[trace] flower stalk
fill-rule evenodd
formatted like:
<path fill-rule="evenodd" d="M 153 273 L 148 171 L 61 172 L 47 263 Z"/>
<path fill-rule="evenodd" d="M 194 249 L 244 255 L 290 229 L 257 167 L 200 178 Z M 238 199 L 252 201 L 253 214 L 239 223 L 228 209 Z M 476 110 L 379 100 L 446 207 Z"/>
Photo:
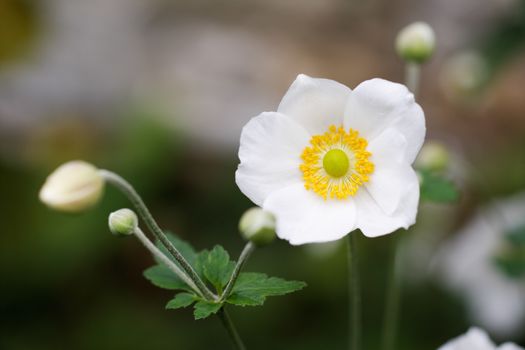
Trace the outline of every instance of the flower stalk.
<path fill-rule="evenodd" d="M 228 298 L 232 291 L 236 281 L 238 277 L 243 266 L 250 256 L 255 249 L 255 244 L 250 241 L 245 246 L 242 251 L 237 263 L 227 284 L 220 298 L 220 302 L 224 302 Z"/>
<path fill-rule="evenodd" d="M 421 68 L 421 64 L 416 62 L 407 62 L 405 66 L 405 84 L 410 91 L 417 97 L 417 93 L 419 88 L 419 84 Z"/>
<path fill-rule="evenodd" d="M 114 186 L 127 196 L 136 209 L 138 213 L 155 236 L 181 266 L 184 271 L 193 282 L 202 295 L 209 300 L 217 300 L 218 297 L 213 293 L 208 288 L 193 268 L 176 248 L 168 239 L 156 222 L 140 196 L 132 186 L 123 178 L 117 174 L 103 169 L 98 171 L 106 181 Z"/>
<path fill-rule="evenodd" d="M 348 274 L 349 311 L 349 348 L 352 350 L 360 350 L 361 346 L 361 303 L 360 286 L 358 266 L 357 243 L 357 232 L 355 231 L 347 235 L 347 252 Z"/>
<path fill-rule="evenodd" d="M 390 269 L 389 270 L 387 292 L 384 316 L 383 341 L 382 348 L 384 350 L 391 350 L 395 349 L 396 334 L 398 326 L 399 311 L 400 305 L 400 284 L 399 277 L 401 249 L 401 238 L 396 236 L 395 235 L 390 258 L 389 265 Z"/>
<path fill-rule="evenodd" d="M 200 296 L 203 297 L 202 292 L 197 287 L 191 278 L 190 278 L 171 260 L 159 249 L 150 241 L 141 229 L 138 227 L 132 232 L 146 248 L 156 257 L 169 269 L 182 280 Z"/>
<path fill-rule="evenodd" d="M 217 314 L 227 331 L 234 345 L 237 350 L 247 350 L 242 340 L 225 307 L 222 307 L 218 314 Z"/>

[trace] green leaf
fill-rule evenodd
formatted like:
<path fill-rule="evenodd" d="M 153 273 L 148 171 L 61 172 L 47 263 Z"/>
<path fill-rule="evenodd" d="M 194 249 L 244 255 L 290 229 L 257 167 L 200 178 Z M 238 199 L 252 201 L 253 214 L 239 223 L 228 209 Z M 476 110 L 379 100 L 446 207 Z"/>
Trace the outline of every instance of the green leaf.
<path fill-rule="evenodd" d="M 210 252 L 205 251 L 201 253 L 200 261 L 202 265 L 202 270 L 207 280 L 220 292 L 227 283 L 232 273 L 235 266 L 234 262 L 230 260 L 228 252 L 220 245 L 216 245 Z"/>
<path fill-rule="evenodd" d="M 525 246 L 525 224 L 518 226 L 506 232 L 505 235 L 507 241 L 515 246 Z"/>
<path fill-rule="evenodd" d="M 264 304 L 265 298 L 264 296 L 256 295 L 245 295 L 241 293 L 234 293 L 230 295 L 226 301 L 231 304 L 239 306 L 259 306 Z"/>
<path fill-rule="evenodd" d="M 194 316 L 196 320 L 203 319 L 209 317 L 209 316 L 218 312 L 222 306 L 222 304 L 218 303 L 214 303 L 206 301 L 198 301 L 194 306 Z"/>
<path fill-rule="evenodd" d="M 306 287 L 306 283 L 299 281 L 287 281 L 283 279 L 275 277 L 269 277 L 265 274 L 261 273 L 241 273 L 233 289 L 231 294 L 226 301 L 229 303 L 241 306 L 251 306 L 262 305 L 268 296 L 275 296 L 288 294 Z"/>
<path fill-rule="evenodd" d="M 175 309 L 182 308 L 186 307 L 190 305 L 194 302 L 199 299 L 196 295 L 187 293 L 179 293 L 171 300 L 167 303 L 166 308 L 167 309 Z"/>
<path fill-rule="evenodd" d="M 156 286 L 164 289 L 175 290 L 184 290 L 191 291 L 191 288 L 177 276 L 173 272 L 163 265 L 156 265 L 147 269 L 143 273 L 144 277 L 149 280 L 152 284 Z"/>
<path fill-rule="evenodd" d="M 437 174 L 426 171 L 421 171 L 420 174 L 422 178 L 420 187 L 421 191 L 421 200 L 425 201 L 441 203 L 451 203 L 457 201 L 459 197 L 459 193 L 455 185 L 449 180 Z"/>

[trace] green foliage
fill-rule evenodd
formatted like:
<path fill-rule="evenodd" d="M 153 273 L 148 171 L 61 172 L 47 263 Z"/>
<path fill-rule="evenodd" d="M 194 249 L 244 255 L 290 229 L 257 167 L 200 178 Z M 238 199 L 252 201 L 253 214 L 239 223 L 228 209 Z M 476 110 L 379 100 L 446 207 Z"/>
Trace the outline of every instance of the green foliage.
<path fill-rule="evenodd" d="M 420 175 L 422 179 L 420 187 L 421 193 L 421 200 L 425 201 L 441 203 L 449 203 L 456 202 L 459 197 L 459 193 L 455 185 L 449 180 L 438 174 L 438 173 L 426 171 L 420 171 Z"/>
<path fill-rule="evenodd" d="M 179 293 L 171 300 L 167 303 L 166 308 L 167 309 L 175 309 L 184 308 L 191 305 L 192 304 L 197 300 L 196 296 L 194 294 L 186 293 Z"/>
<path fill-rule="evenodd" d="M 145 278 L 149 280 L 152 284 L 160 288 L 172 290 L 183 290 L 192 291 L 190 287 L 185 284 L 181 279 L 166 267 L 163 265 L 155 265 L 145 270 L 143 274 Z"/>
<path fill-rule="evenodd" d="M 507 232 L 506 232 L 505 236 L 508 242 L 515 246 L 525 246 L 525 224 L 523 224 L 512 229 Z"/>
<path fill-rule="evenodd" d="M 216 245 L 211 252 L 205 251 L 201 252 L 199 259 L 205 277 L 215 288 L 218 292 L 222 292 L 222 289 L 226 286 L 235 266 L 235 262 L 231 261 L 228 253 L 222 246 Z"/>
<path fill-rule="evenodd" d="M 156 286 L 167 290 L 183 290 L 184 292 L 176 294 L 174 298 L 167 303 L 166 309 L 177 309 L 187 307 L 193 304 L 195 320 L 203 319 L 215 314 L 223 307 L 224 303 L 240 306 L 257 306 L 262 305 L 268 296 L 275 296 L 284 295 L 304 288 L 306 283 L 298 281 L 287 281 L 280 278 L 270 277 L 262 273 L 241 273 L 236 281 L 231 293 L 224 301 L 213 301 L 207 300 L 197 294 L 170 270 L 157 260 L 158 264 L 144 271 L 144 276 Z M 227 251 L 218 244 L 211 251 L 205 250 L 198 252 L 188 243 L 172 234 L 167 234 L 169 240 L 175 246 L 194 268 L 203 281 L 214 288 L 218 296 L 220 297 L 231 276 L 235 267 L 235 262 L 231 260 Z M 158 247 L 175 263 L 180 266 L 158 242 Z"/>
<path fill-rule="evenodd" d="M 506 245 L 502 251 L 494 257 L 493 261 L 496 267 L 508 277 L 515 279 L 525 278 L 525 225 L 521 225 L 516 227 L 515 227 L 505 233 Z"/>
<path fill-rule="evenodd" d="M 510 252 L 506 252 L 505 254 L 501 254 L 497 256 L 493 260 L 496 267 L 501 271 L 508 277 L 514 279 L 519 279 L 525 277 L 525 249 L 520 249 L 518 250 L 514 250 Z"/>
<path fill-rule="evenodd" d="M 221 309 L 222 305 L 221 303 L 216 303 L 205 301 L 200 301 L 195 304 L 194 309 L 194 318 L 197 320 L 206 318 L 213 314 L 215 314 Z"/>
<path fill-rule="evenodd" d="M 232 293 L 227 300 L 228 303 L 241 306 L 251 306 L 262 305 L 268 296 L 276 296 L 288 294 L 301 289 L 307 285 L 303 282 L 297 281 L 287 281 L 283 279 L 275 277 L 269 277 L 265 274 L 261 273 L 241 273 L 233 289 Z"/>

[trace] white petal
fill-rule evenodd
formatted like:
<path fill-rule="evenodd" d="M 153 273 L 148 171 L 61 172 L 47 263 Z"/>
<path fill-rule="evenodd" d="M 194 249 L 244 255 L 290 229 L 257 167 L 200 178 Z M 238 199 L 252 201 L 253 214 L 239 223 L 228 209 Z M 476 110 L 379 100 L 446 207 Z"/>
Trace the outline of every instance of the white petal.
<path fill-rule="evenodd" d="M 277 234 L 280 238 L 288 240 L 291 244 L 296 245 L 310 243 L 333 241 L 342 238 L 351 231 L 355 229 L 355 219 L 356 217 L 355 206 L 351 199 L 345 200 L 325 200 L 314 192 L 306 190 L 303 184 L 297 184 L 270 194 L 264 203 L 263 208 L 271 212 L 276 216 L 277 222 Z"/>
<path fill-rule="evenodd" d="M 419 184 L 416 176 L 416 181 L 411 182 L 410 186 L 406 187 L 401 200 L 397 209 L 390 215 L 384 212 L 378 204 L 364 187 L 358 191 L 356 196 L 354 197 L 357 211 L 357 226 L 367 237 L 375 237 L 391 233 L 400 228 L 406 229 L 415 223 L 419 199 Z"/>
<path fill-rule="evenodd" d="M 357 86 L 351 94 L 345 113 L 344 128 L 352 128 L 356 130 L 370 142 L 388 128 L 394 128 L 404 136 L 408 142 L 405 152 L 405 160 L 411 164 L 415 159 L 423 143 L 426 131 L 424 114 L 419 105 L 415 103 L 413 94 L 403 85 L 376 78 L 364 82 Z"/>
<path fill-rule="evenodd" d="M 418 178 L 411 166 L 403 160 L 403 153 L 407 146 L 407 140 L 399 133 L 392 129 L 388 129 L 373 140 L 368 149 L 373 154 L 370 158 L 375 167 L 374 172 L 370 175 L 370 179 L 365 186 L 374 199 L 384 212 L 389 215 L 393 213 L 398 207 L 402 198 L 405 194 L 407 187 L 411 187 L 418 182 Z"/>
<path fill-rule="evenodd" d="M 507 343 L 503 344 L 499 347 L 498 346 L 498 350 L 523 350 L 523 348 L 513 343 Z"/>
<path fill-rule="evenodd" d="M 241 191 L 256 204 L 261 206 L 266 198 L 271 192 L 302 181 L 302 174 L 299 168 L 301 161 L 300 157 L 303 150 L 308 144 L 310 137 L 306 130 L 285 115 L 273 112 L 266 112 L 251 119 L 243 129 L 241 135 L 239 153 L 240 163 L 236 172 L 236 182 Z"/>
<path fill-rule="evenodd" d="M 456 338 L 448 342 L 437 350 L 493 350 L 496 348 L 494 343 L 490 340 L 487 334 L 482 330 L 478 328 L 471 328 L 467 333 Z"/>
<path fill-rule="evenodd" d="M 347 104 L 351 91 L 348 87 L 332 80 L 315 78 L 300 74 L 292 84 L 280 103 L 277 111 L 289 116 L 307 129 L 310 134 L 314 135 L 324 133 L 330 125 L 334 125 L 338 126 L 342 124 L 346 104 Z"/>

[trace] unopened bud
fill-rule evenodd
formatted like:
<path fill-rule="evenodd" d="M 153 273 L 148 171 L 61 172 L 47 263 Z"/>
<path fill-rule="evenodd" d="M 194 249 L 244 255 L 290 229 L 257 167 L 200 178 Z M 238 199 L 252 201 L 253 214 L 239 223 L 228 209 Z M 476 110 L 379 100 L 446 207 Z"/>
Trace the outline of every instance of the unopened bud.
<path fill-rule="evenodd" d="M 104 180 L 95 166 L 83 161 L 70 161 L 57 168 L 53 173 L 49 175 L 41 189 L 39 195 L 40 200 L 48 206 L 54 209 L 67 212 L 80 212 L 93 206 L 98 202 L 102 195 L 104 188 Z"/>
<path fill-rule="evenodd" d="M 269 244 L 275 239 L 276 235 L 275 231 L 276 223 L 274 215 L 258 207 L 254 207 L 246 211 L 242 216 L 239 223 L 239 229 L 243 237 L 248 240 L 259 246 Z"/>
<path fill-rule="evenodd" d="M 116 235 L 130 235 L 134 233 L 138 226 L 138 219 L 136 214 L 132 210 L 128 209 L 120 209 L 110 214 L 108 221 L 109 227 L 111 232 Z"/>
<path fill-rule="evenodd" d="M 435 37 L 433 29 L 426 23 L 422 22 L 416 22 L 407 26 L 400 31 L 396 39 L 396 49 L 399 55 L 406 61 L 418 63 L 422 63 L 428 60 L 434 52 L 435 46 Z"/>
<path fill-rule="evenodd" d="M 437 171 L 442 171 L 447 169 L 449 163 L 450 155 L 448 149 L 442 144 L 438 142 L 432 141 L 428 141 L 422 148 L 415 162 L 415 167 L 422 170 Z"/>

